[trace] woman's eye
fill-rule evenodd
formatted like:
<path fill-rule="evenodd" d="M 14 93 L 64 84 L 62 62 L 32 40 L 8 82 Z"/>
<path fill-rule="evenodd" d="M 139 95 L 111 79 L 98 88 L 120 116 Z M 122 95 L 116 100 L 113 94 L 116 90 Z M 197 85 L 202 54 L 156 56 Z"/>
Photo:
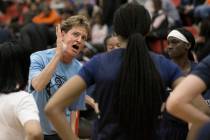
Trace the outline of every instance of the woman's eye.
<path fill-rule="evenodd" d="M 76 37 L 79 36 L 79 33 L 74 32 L 73 35 L 74 36 Z"/>

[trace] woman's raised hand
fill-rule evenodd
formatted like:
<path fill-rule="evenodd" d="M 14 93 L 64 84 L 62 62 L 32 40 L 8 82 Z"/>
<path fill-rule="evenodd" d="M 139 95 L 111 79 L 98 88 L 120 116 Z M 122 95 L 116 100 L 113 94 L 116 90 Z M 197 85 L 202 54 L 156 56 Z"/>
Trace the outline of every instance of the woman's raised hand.
<path fill-rule="evenodd" d="M 65 44 L 64 44 L 62 35 L 60 25 L 59 23 L 56 27 L 56 38 L 57 36 L 56 45 L 56 56 L 57 54 L 60 58 L 62 55 L 63 51 L 65 47 Z"/>

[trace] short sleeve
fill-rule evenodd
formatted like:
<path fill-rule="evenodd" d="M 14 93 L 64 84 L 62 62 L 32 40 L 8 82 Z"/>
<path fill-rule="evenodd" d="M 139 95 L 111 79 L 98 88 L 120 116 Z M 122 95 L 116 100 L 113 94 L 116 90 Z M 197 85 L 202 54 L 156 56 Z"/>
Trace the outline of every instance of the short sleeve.
<path fill-rule="evenodd" d="M 160 74 L 161 74 L 162 79 L 163 79 L 165 84 L 167 85 L 165 86 L 171 87 L 174 81 L 180 77 L 184 75 L 183 74 L 181 70 L 178 66 L 179 65 L 177 65 L 170 60 L 162 56 L 161 57 L 159 60 L 160 61 L 159 64 L 161 65 L 158 65 Z"/>
<path fill-rule="evenodd" d="M 181 77 L 182 75 L 183 77 L 183 74 L 181 70 L 178 66 L 179 65 L 177 65 L 174 63 L 170 61 L 167 62 L 168 67 L 169 81 L 171 81 L 171 84 L 177 79 Z"/>
<path fill-rule="evenodd" d="M 197 76 L 203 80 L 208 88 L 210 88 L 210 55 L 208 56 L 199 63 L 191 73 L 192 74 Z"/>
<path fill-rule="evenodd" d="M 87 85 L 87 87 L 88 87 L 93 84 L 94 84 L 95 80 L 95 75 L 97 75 L 97 71 L 96 71 L 99 66 L 98 61 L 99 63 L 98 59 L 99 59 L 98 55 L 96 56 L 95 56 L 91 59 L 90 60 L 90 61 L 84 64 L 84 65 L 79 72 L 78 75 L 83 78 Z"/>
<path fill-rule="evenodd" d="M 37 54 L 39 53 L 36 53 L 32 54 L 30 58 L 31 62 L 29 72 L 29 82 L 28 91 L 31 92 L 32 92 L 33 88 L 32 90 L 31 84 L 31 80 L 36 76 L 43 70 L 45 66 L 43 61 L 40 55 Z"/>
<path fill-rule="evenodd" d="M 39 121 L 39 118 L 38 109 L 33 97 L 31 94 L 25 93 L 26 94 L 19 102 L 16 108 L 16 113 L 22 125 L 23 125 L 28 121 L 32 120 L 36 120 Z M 22 94 L 24 93 L 19 93 Z"/>

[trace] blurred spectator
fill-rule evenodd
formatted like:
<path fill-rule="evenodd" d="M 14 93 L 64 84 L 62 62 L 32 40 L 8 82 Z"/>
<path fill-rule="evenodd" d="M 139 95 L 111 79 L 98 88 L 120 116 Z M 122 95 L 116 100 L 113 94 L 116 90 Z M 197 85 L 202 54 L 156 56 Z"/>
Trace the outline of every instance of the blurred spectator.
<path fill-rule="evenodd" d="M 40 13 L 36 16 L 33 18 L 33 22 L 39 24 L 43 23 L 44 24 L 50 25 L 51 26 L 57 24 L 61 22 L 61 18 L 58 14 L 57 11 L 54 10 L 50 8 L 48 4 L 44 3 L 42 5 L 42 9 L 41 13 Z"/>
<path fill-rule="evenodd" d="M 149 11 L 152 18 L 152 25 L 150 33 L 146 36 L 146 40 L 148 44 L 148 47 L 153 51 L 157 53 L 163 53 L 166 46 L 165 45 L 164 40 L 166 40 L 166 38 L 168 31 L 169 27 L 168 18 L 162 7 L 162 1 L 160 0 L 148 0 L 145 4 L 145 6 L 148 10 Z"/>
<path fill-rule="evenodd" d="M 26 11 L 23 15 L 24 21 L 23 25 L 27 24 L 28 23 L 32 22 L 33 17 L 37 15 L 38 15 L 39 11 L 38 6 L 36 3 L 28 3 L 28 8 L 29 8 L 27 13 Z"/>
<path fill-rule="evenodd" d="M 172 0 L 162 0 L 162 7 L 164 11 L 167 15 L 168 17 L 168 19 L 170 26 L 175 26 L 173 25 L 177 26 L 180 26 L 182 24 L 179 13 L 178 12 L 178 11 L 174 5 L 171 1 Z"/>
<path fill-rule="evenodd" d="M 0 44 L 4 42 L 8 41 L 12 39 L 12 35 L 9 30 L 5 29 L 0 27 Z"/>
<path fill-rule="evenodd" d="M 148 8 L 146 4 L 146 7 L 150 12 L 150 14 L 152 18 L 152 27 L 151 31 L 149 35 L 149 37 L 156 39 L 161 39 L 166 37 L 168 32 L 168 18 L 162 7 L 162 1 L 160 0 L 151 0 L 146 2 L 149 3 L 150 1 L 151 6 Z M 151 7 L 151 9 L 154 9 L 152 10 L 150 10 L 150 8 Z"/>
<path fill-rule="evenodd" d="M 60 15 L 62 20 L 64 20 L 71 16 L 75 15 L 75 13 L 74 9 L 66 8 L 61 10 L 60 11 Z"/>
<path fill-rule="evenodd" d="M 120 48 L 120 42 L 117 36 L 115 35 L 109 35 L 105 38 L 104 42 L 106 51 L 110 52 L 111 51 L 114 49 L 119 48 Z"/>
<path fill-rule="evenodd" d="M 0 15 L 0 24 L 6 26 L 7 26 L 11 23 L 12 19 L 18 16 L 17 5 L 15 2 L 11 1 L 2 1 L 0 4 L 1 4 L 0 9 L 2 13 L 2 15 Z"/>
<path fill-rule="evenodd" d="M 206 0 L 205 3 L 196 7 L 195 8 L 194 14 L 195 18 L 202 19 L 206 19 L 210 17 L 210 0 Z"/>
<path fill-rule="evenodd" d="M 58 11 L 64 8 L 65 8 L 65 0 L 52 0 L 50 4 L 50 8 Z"/>
<path fill-rule="evenodd" d="M 83 62 L 84 63 L 90 60 L 90 58 L 91 58 L 95 55 L 99 53 L 105 52 L 105 49 L 104 44 L 91 44 L 87 42 L 85 43 L 85 47 L 81 53 L 77 58 L 79 60 Z"/>
<path fill-rule="evenodd" d="M 91 37 L 91 43 L 94 44 L 101 44 L 103 43 L 105 38 L 108 34 L 108 26 L 104 23 L 103 23 L 102 19 L 103 15 L 102 17 L 102 12 L 100 12 L 96 13 L 93 17 L 92 22 L 93 26 L 92 24 Z"/>
<path fill-rule="evenodd" d="M 197 41 L 197 45 L 196 49 L 195 49 L 198 61 L 200 61 L 208 55 L 210 54 L 210 37 L 209 39 L 210 33 L 210 22 L 209 20 L 205 20 L 201 22 L 200 31 L 200 32 L 199 36 L 196 41 Z"/>
<path fill-rule="evenodd" d="M 184 26 L 189 26 L 193 24 L 194 22 L 194 11 L 195 7 L 201 4 L 204 4 L 202 3 L 206 0 L 181 0 L 181 2 L 178 8 L 181 18 L 183 22 Z"/>
<path fill-rule="evenodd" d="M 40 24 L 30 23 L 21 28 L 20 33 L 20 38 L 24 45 L 28 48 L 30 48 L 31 53 L 49 48 L 55 43 L 56 37 L 55 33 L 50 31 L 48 26 L 44 24 Z"/>
<path fill-rule="evenodd" d="M 102 10 L 103 12 L 103 19 L 104 23 L 105 23 L 109 26 L 107 27 L 111 27 L 112 26 L 113 16 L 116 9 L 120 7 L 119 6 L 127 2 L 127 0 L 102 0 L 103 2 Z"/>

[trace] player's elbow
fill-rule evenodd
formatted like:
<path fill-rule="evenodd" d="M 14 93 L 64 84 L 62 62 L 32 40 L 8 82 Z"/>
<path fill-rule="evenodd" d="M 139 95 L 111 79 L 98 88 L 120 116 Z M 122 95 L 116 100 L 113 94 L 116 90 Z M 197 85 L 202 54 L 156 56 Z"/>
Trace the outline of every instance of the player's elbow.
<path fill-rule="evenodd" d="M 179 109 L 180 103 L 179 101 L 174 98 L 169 96 L 168 100 L 167 98 L 166 106 L 166 110 L 170 113 L 174 115 L 175 115 L 178 109 Z"/>
<path fill-rule="evenodd" d="M 41 92 L 44 88 L 40 83 L 40 82 L 35 81 L 37 80 L 32 80 L 32 85 L 31 85 L 34 90 L 38 92 Z"/>
<path fill-rule="evenodd" d="M 33 120 L 26 122 L 25 126 L 24 124 L 25 132 L 27 140 L 43 140 L 43 136 L 41 127 L 39 121 Z"/>

